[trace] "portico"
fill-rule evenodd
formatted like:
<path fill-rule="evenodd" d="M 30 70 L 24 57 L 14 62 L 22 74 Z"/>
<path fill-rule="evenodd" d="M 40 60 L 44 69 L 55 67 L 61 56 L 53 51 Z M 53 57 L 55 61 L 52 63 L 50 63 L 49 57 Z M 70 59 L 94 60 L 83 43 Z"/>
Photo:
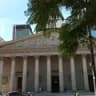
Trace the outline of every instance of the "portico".
<path fill-rule="evenodd" d="M 10 59 L 10 63 L 9 61 L 8 63 L 10 67 L 9 74 L 10 76 L 7 78 L 9 79 L 7 83 L 9 83 L 9 88 L 6 89 L 10 89 L 7 91 L 14 91 L 19 89 L 17 89 L 18 84 L 16 83 L 19 83 L 17 79 L 18 79 L 16 75 L 20 75 L 22 78 L 22 82 L 21 86 L 22 85 L 21 89 L 24 93 L 24 91 L 28 91 L 28 90 L 37 92 L 40 91 L 40 86 L 42 90 L 43 91 L 52 92 L 53 85 L 52 85 L 52 79 L 54 75 L 53 73 L 52 75 L 52 71 L 56 71 L 55 76 L 58 76 L 58 79 L 59 81 L 56 81 L 56 78 L 54 82 L 53 80 L 54 83 L 56 83 L 58 82 L 59 85 L 58 90 L 59 88 L 58 92 L 64 92 L 66 88 L 66 90 L 72 90 L 73 90 L 73 91 L 77 89 L 76 86 L 76 75 L 75 64 L 75 60 L 74 62 L 75 58 L 74 57 L 70 57 L 69 59 L 70 61 L 69 66 L 70 64 L 70 77 L 64 77 L 64 69 L 63 71 L 64 65 L 63 66 L 64 61 L 64 57 L 61 56 L 61 55 L 53 55 L 54 59 L 55 57 L 55 56 L 59 59 L 55 61 L 54 62 L 54 66 L 58 66 L 56 67 L 59 68 L 55 70 L 52 66 L 52 55 L 50 56 L 51 55 L 45 56 L 41 56 L 37 55 L 39 56 L 26 56 L 18 57 L 20 56 L 12 57 L 2 57 L 0 60 L 0 68 L 2 68 L 2 70 L 0 70 L 0 83 L 1 87 L 0 89 L 3 90 L 2 87 L 3 83 L 2 85 L 2 79 L 4 79 L 3 77 L 5 73 L 4 74 L 3 70 L 6 66 L 5 62 L 3 58 L 5 58 Z M 84 82 L 84 90 L 89 90 L 88 76 L 86 59 L 87 60 L 85 56 L 86 55 L 81 55 L 82 63 L 83 67 L 82 65 L 83 78 L 81 79 L 82 81 L 82 85 Z M 28 69 L 29 66 L 31 70 L 30 62 L 31 58 L 33 59 L 33 63 L 31 64 L 35 67 L 33 69 L 32 67 L 32 73 L 33 71 L 32 75 L 33 75 L 31 79 L 29 75 L 31 71 L 29 70 Z M 68 86 L 64 86 L 67 85 L 64 83 L 68 83 L 67 84 L 69 83 L 63 80 L 67 79 L 70 78 L 71 85 L 68 85 L 71 87 L 68 89 Z M 39 71 L 41 71 L 40 66 L 43 66 L 39 64 L 41 63 L 40 62 L 44 64 L 45 64 L 44 68 L 41 69 L 47 69 L 42 72 Z M 30 86 L 28 84 L 28 79 L 31 86 L 34 88 L 29 88 Z M 22 57 L 22 60 L 21 60 L 17 62 L 16 63 L 17 59 L 21 59 Z M 45 78 L 45 81 L 43 82 L 42 78 Z M 45 58 L 45 62 L 41 61 Z M 46 84 L 45 85 L 42 83 L 46 82 Z M 23 68 L 19 68 L 19 64 L 20 66 Z M 56 61 L 58 63 L 55 65 Z M 32 83 L 30 83 L 30 82 L 34 82 L 34 84 Z M 22 65 L 20 65 L 21 62 Z M 66 61 L 65 63 L 67 64 Z M 34 76 L 33 74 L 34 72 Z M 82 88 L 81 90 L 83 90 Z M 67 68 L 67 65 L 66 66 Z"/>
<path fill-rule="evenodd" d="M 77 90 L 84 91 L 90 91 L 90 82 L 92 79 L 90 68 L 89 63 L 90 65 L 90 60 L 89 55 L 90 57 L 90 52 L 85 48 L 79 48 L 77 51 L 75 56 L 68 57 L 64 56 L 62 56 L 57 47 L 59 42 L 54 36 L 50 38 L 45 38 L 45 37 L 41 35 L 38 35 L 30 37 L 23 39 L 22 39 L 15 41 L 11 41 L 1 45 L 0 48 L 0 91 L 6 91 L 4 92 L 13 91 L 19 90 L 23 92 L 26 91 L 30 91 L 37 92 L 41 90 L 41 91 L 52 92 L 58 92 L 73 91 Z M 96 55 L 96 49 L 94 52 L 95 52 Z"/>

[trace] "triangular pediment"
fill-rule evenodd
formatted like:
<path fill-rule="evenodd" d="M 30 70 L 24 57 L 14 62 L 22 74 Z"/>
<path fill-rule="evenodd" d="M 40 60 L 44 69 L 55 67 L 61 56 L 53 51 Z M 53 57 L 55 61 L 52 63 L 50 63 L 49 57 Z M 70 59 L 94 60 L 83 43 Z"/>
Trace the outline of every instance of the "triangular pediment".
<path fill-rule="evenodd" d="M 0 48 L 9 48 L 7 49 L 16 48 L 41 48 L 52 47 L 60 45 L 59 44 L 58 35 L 53 34 L 52 36 L 48 37 L 42 36 L 44 35 L 36 34 L 38 35 L 33 35 L 29 37 L 14 41 L 7 42 L 4 44 L 0 45 Z"/>

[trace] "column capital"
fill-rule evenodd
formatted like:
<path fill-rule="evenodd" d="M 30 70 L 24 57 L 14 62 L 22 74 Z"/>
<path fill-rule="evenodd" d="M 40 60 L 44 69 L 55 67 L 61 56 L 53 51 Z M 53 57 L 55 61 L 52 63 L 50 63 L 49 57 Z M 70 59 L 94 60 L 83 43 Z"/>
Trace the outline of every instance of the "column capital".
<path fill-rule="evenodd" d="M 37 55 L 33 57 L 38 58 L 41 57 Z"/>
<path fill-rule="evenodd" d="M 23 56 L 23 59 L 27 59 L 29 57 L 27 56 Z"/>
<path fill-rule="evenodd" d="M 0 60 L 3 60 L 4 57 L 0 57 Z"/>
<path fill-rule="evenodd" d="M 58 55 L 59 59 L 63 59 L 63 56 L 62 55 Z"/>
<path fill-rule="evenodd" d="M 74 57 L 72 56 L 71 55 L 70 60 L 71 66 L 73 64 L 74 66 Z"/>
<path fill-rule="evenodd" d="M 11 59 L 15 59 L 16 57 L 17 56 L 12 56 Z"/>
<path fill-rule="evenodd" d="M 82 57 L 86 57 L 87 55 L 86 54 L 82 54 Z"/>
<path fill-rule="evenodd" d="M 61 54 L 57 55 L 60 57 L 63 57 L 63 55 Z"/>
<path fill-rule="evenodd" d="M 70 56 L 70 58 L 74 59 L 74 56 Z"/>
<path fill-rule="evenodd" d="M 51 58 L 51 55 L 48 55 L 45 57 L 50 58 Z"/>

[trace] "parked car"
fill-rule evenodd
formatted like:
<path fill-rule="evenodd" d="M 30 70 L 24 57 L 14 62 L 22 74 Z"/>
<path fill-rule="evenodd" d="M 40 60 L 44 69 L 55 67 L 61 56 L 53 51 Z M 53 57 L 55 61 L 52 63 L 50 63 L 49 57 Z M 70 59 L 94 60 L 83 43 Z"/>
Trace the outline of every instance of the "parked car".
<path fill-rule="evenodd" d="M 9 94 L 8 92 L 6 96 L 23 96 L 22 93 L 18 92 L 9 92 Z"/>

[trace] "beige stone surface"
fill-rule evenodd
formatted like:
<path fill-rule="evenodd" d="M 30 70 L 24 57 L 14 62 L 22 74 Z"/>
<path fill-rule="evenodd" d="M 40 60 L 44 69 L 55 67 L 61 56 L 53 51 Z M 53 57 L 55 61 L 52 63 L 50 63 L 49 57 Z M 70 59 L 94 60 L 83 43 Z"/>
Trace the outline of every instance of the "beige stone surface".
<path fill-rule="evenodd" d="M 47 78 L 48 80 L 47 73 L 47 56 L 50 56 L 51 69 L 50 71 L 51 75 L 50 79 L 54 74 L 54 76 L 59 75 L 59 57 L 61 53 L 59 52 L 57 47 L 59 43 L 58 39 L 57 39 L 58 37 L 53 36 L 49 38 L 47 38 L 41 35 L 34 35 L 27 38 L 21 39 L 18 39 L 20 40 L 6 42 L 0 45 L 0 57 L 2 57 L 4 61 L 3 74 L 3 80 L 2 87 L 4 92 L 10 91 L 9 90 L 10 75 L 11 67 L 11 63 L 12 57 L 15 57 L 15 63 L 16 63 L 14 81 L 14 86 L 13 90 L 17 90 L 18 82 L 18 78 L 21 77 L 22 79 L 23 71 L 23 64 L 24 56 L 27 56 L 27 68 L 26 91 L 35 91 L 35 81 L 36 83 L 34 76 L 35 78 L 35 56 L 39 56 L 38 80 L 38 92 L 41 87 L 43 91 L 47 91 Z M 79 90 L 84 91 L 84 84 L 82 60 L 82 54 L 86 54 L 87 66 L 88 70 L 88 74 L 92 74 L 91 73 L 89 69 L 90 67 L 89 65 L 90 61 L 89 56 L 90 52 L 85 48 L 80 48 L 82 49 L 78 49 L 78 50 L 75 57 L 74 58 L 74 63 L 73 61 L 75 68 L 74 66 L 75 70 L 74 72 L 76 76 L 76 88 Z M 72 91 L 72 83 L 71 74 L 72 76 L 70 62 L 70 57 L 65 57 L 64 55 L 62 63 L 63 67 L 63 82 L 64 90 Z M 96 54 L 96 50 L 94 49 L 95 54 Z M 52 83 L 52 78 L 51 80 L 51 85 Z"/>

